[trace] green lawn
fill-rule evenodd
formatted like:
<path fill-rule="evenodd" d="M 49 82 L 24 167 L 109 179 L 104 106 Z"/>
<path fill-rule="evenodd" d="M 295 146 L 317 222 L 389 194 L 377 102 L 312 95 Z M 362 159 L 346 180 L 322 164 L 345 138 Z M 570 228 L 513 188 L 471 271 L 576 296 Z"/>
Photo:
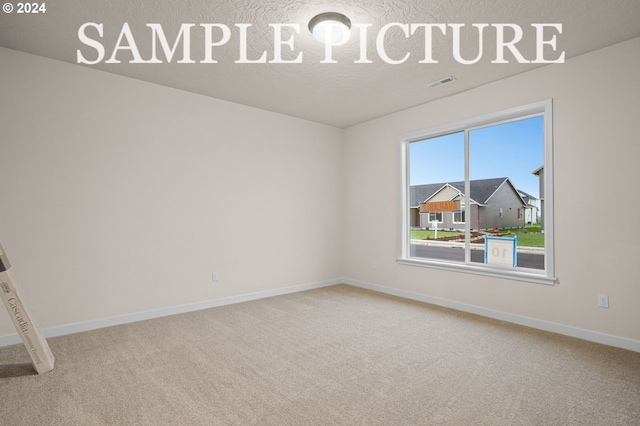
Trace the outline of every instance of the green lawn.
<path fill-rule="evenodd" d="M 541 231 L 541 226 L 539 225 L 526 225 L 524 229 L 525 230 L 529 233 L 540 233 Z M 505 228 L 500 231 L 508 232 L 512 232 L 514 233 L 519 232 L 523 232 L 523 228 Z"/>
<path fill-rule="evenodd" d="M 517 245 L 524 247 L 544 247 L 544 234 L 541 233 L 541 229 L 540 225 L 529 225 L 524 228 L 524 230 L 520 228 L 505 229 L 500 231 L 508 233 L 506 236 L 517 236 Z"/>
<path fill-rule="evenodd" d="M 431 230 L 411 230 L 411 239 L 425 239 L 427 238 L 434 239 L 435 235 L 435 231 Z M 438 230 L 437 232 L 438 238 L 453 236 L 464 236 L 464 232 L 450 231 L 444 231 Z"/>
<path fill-rule="evenodd" d="M 506 234 L 503 236 L 517 236 L 517 245 L 523 247 L 544 247 L 544 234 L 541 233 L 540 225 L 530 225 L 523 228 L 507 228 L 499 230 L 501 234 Z M 434 239 L 436 233 L 432 230 L 411 230 L 411 239 L 425 239 L 427 238 Z M 437 234 L 439 239 L 444 237 L 453 236 L 463 236 L 465 233 L 454 231 L 442 231 L 438 230 Z"/>

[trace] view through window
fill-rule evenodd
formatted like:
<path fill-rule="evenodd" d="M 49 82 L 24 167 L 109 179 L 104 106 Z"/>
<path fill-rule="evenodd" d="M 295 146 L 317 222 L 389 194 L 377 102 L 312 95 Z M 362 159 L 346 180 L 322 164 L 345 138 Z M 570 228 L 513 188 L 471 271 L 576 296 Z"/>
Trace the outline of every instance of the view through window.
<path fill-rule="evenodd" d="M 551 112 L 549 102 L 500 113 L 443 128 L 426 130 L 423 135 L 413 135 L 403 140 L 405 184 L 403 243 L 401 258 L 443 266 L 449 265 L 475 267 L 477 271 L 552 277 L 551 234 L 544 228 L 551 216 L 545 209 L 545 186 L 551 189 L 550 182 L 545 182 L 545 169 L 550 161 L 551 144 L 550 131 Z"/>

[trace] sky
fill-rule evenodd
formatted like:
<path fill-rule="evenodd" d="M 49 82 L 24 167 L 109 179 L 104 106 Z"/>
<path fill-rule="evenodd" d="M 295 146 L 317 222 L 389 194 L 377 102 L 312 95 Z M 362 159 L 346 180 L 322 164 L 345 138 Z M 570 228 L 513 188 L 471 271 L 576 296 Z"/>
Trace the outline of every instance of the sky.
<path fill-rule="evenodd" d="M 532 172 L 544 164 L 544 143 L 543 116 L 525 119 L 470 131 L 470 180 L 503 177 L 508 177 L 517 188 L 539 198 L 539 180 Z M 447 135 L 412 143 L 410 147 L 410 185 L 464 180 L 464 132 Z"/>

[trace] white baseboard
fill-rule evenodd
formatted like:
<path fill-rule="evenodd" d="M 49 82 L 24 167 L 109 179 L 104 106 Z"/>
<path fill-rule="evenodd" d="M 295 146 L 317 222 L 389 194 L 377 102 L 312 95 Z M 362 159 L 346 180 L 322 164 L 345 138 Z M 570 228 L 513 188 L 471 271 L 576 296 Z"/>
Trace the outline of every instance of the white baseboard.
<path fill-rule="evenodd" d="M 466 304 L 405 291 L 345 278 L 338 281 L 354 286 L 409 299 L 458 310 L 533 328 L 577 338 L 633 351 L 640 352 L 640 341 L 625 338 L 564 325 L 503 312 Z"/>
<path fill-rule="evenodd" d="M 337 279 L 311 283 L 241 295 L 176 306 L 96 320 L 42 329 L 44 336 L 48 338 L 118 325 L 167 316 L 238 303 L 265 298 L 335 285 L 343 283 L 342 280 Z M 10 335 L 0 336 L 0 347 L 21 343 L 18 333 Z"/>
<path fill-rule="evenodd" d="M 48 328 L 42 330 L 45 337 L 53 337 L 112 326 L 216 307 L 319 288 L 340 284 L 346 284 L 404 298 L 449 308 L 538 329 L 633 351 L 640 352 L 640 341 L 620 337 L 550 322 L 517 315 L 410 292 L 346 278 L 342 278 L 264 291 L 188 304 L 97 320 Z M 0 347 L 21 343 L 18 333 L 10 335 L 0 336 Z"/>

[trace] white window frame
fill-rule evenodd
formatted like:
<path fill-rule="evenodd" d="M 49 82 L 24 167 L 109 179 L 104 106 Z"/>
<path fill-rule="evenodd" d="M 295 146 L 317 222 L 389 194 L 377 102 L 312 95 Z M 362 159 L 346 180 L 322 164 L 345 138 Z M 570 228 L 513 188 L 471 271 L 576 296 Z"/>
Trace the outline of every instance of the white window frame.
<path fill-rule="evenodd" d="M 398 264 L 441 269 L 551 285 L 556 284 L 554 254 L 553 183 L 553 142 L 552 99 L 463 120 L 458 122 L 426 129 L 399 136 L 401 177 L 400 182 L 400 222 Z M 465 262 L 448 261 L 437 259 L 410 257 L 410 211 L 409 200 L 410 195 L 409 152 L 410 143 L 463 131 L 465 131 L 465 193 L 469 195 L 469 170 L 468 133 L 474 129 L 530 118 L 536 116 L 544 116 L 544 168 L 545 172 L 544 183 L 545 209 L 544 213 L 545 233 L 545 266 L 542 270 L 526 268 L 501 268 L 481 263 L 470 262 L 470 221 L 465 223 Z"/>
<path fill-rule="evenodd" d="M 433 223 L 434 221 L 438 223 L 443 223 L 443 213 L 441 212 L 430 212 L 428 213 L 429 217 L 429 223 Z M 432 213 L 434 216 L 435 214 L 435 218 L 433 221 L 431 218 Z M 437 219 L 438 215 L 440 216 L 440 220 Z"/>
<path fill-rule="evenodd" d="M 455 224 L 463 224 L 465 223 L 464 219 L 463 221 L 456 221 L 456 214 L 461 214 L 465 216 L 466 219 L 465 210 L 463 207 L 461 210 L 452 212 L 452 223 Z"/>

